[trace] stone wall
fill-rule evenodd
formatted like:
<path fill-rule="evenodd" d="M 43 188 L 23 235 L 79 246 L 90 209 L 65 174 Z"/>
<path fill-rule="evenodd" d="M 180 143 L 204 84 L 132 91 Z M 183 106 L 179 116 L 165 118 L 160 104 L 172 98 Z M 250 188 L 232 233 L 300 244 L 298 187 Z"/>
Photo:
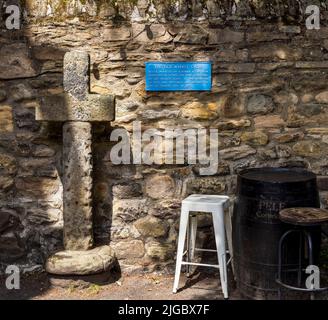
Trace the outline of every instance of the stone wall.
<path fill-rule="evenodd" d="M 61 125 L 35 122 L 35 109 L 39 97 L 62 93 L 62 67 L 64 52 L 73 49 L 82 49 L 90 53 L 92 65 L 91 83 L 92 92 L 115 94 L 117 98 L 116 121 L 110 126 L 104 122 L 94 126 L 95 138 L 93 151 L 95 166 L 94 208 L 95 214 L 94 228 L 97 243 L 110 243 L 116 251 L 121 267 L 126 271 L 172 270 L 176 246 L 177 228 L 181 199 L 191 193 L 225 193 L 234 196 L 237 174 L 241 169 L 260 166 L 305 167 L 318 174 L 323 206 L 328 206 L 328 164 L 327 160 L 328 138 L 328 30 L 324 6 L 326 2 L 322 1 L 322 26 L 320 30 L 306 30 L 304 11 L 306 4 L 313 4 L 320 1 L 286 1 L 276 1 L 274 6 L 268 1 L 115 1 L 41 1 L 25 0 L 20 3 L 25 9 L 24 25 L 21 31 L 1 31 L 0 39 L 0 262 L 2 266 L 13 262 L 29 267 L 43 264 L 44 258 L 62 247 L 62 201 L 61 158 L 62 146 Z M 113 143 L 109 141 L 111 129 L 120 127 L 131 131 L 133 120 L 140 120 L 145 128 L 218 128 L 220 141 L 220 163 L 216 176 L 199 176 L 197 166 L 181 165 L 134 165 L 116 166 L 111 163 L 109 155 Z M 144 62 L 153 60 L 170 61 L 213 61 L 213 88 L 211 92 L 150 93 L 145 91 Z M 210 220 L 205 216 L 199 221 L 203 230 L 199 241 L 208 242 Z"/>

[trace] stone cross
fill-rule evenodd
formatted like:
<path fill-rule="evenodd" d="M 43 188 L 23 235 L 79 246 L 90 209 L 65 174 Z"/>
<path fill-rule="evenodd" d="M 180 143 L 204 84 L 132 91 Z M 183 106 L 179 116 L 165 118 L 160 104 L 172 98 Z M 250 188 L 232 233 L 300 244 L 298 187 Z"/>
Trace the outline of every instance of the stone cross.
<path fill-rule="evenodd" d="M 99 259 L 99 249 L 104 256 L 108 265 L 108 259 L 112 260 L 113 254 L 109 248 L 93 249 L 92 196 L 92 173 L 93 169 L 92 160 L 92 122 L 114 121 L 115 100 L 113 96 L 92 94 L 89 93 L 90 85 L 90 58 L 87 53 L 79 51 L 67 52 L 64 58 L 64 94 L 43 97 L 36 111 L 36 120 L 43 121 L 54 121 L 63 123 L 63 154 L 62 158 L 63 172 L 63 187 L 64 243 L 65 252 L 59 253 L 49 259 L 46 266 L 48 272 L 56 274 L 93 274 L 100 270 L 88 270 L 90 261 L 94 259 L 95 249 Z M 85 262 L 81 261 L 81 256 L 85 257 Z"/>

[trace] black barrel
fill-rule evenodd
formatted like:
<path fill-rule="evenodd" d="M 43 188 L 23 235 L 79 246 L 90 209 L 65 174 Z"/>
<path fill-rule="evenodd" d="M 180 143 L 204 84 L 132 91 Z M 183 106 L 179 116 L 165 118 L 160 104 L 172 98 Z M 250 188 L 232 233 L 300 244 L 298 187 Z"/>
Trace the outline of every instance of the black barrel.
<path fill-rule="evenodd" d="M 251 299 L 278 299 L 278 286 L 275 281 L 277 272 L 278 252 L 279 239 L 286 230 L 292 228 L 279 220 L 279 211 L 285 208 L 296 207 L 320 207 L 319 196 L 315 174 L 302 169 L 266 168 L 244 170 L 238 175 L 237 192 L 237 197 L 234 209 L 233 222 L 233 237 L 234 263 L 237 285 L 242 295 Z M 285 253 L 288 258 L 285 267 L 290 268 L 297 265 L 299 241 L 291 239 L 288 246 L 289 251 Z M 315 258 L 319 255 L 321 238 L 320 227 L 310 227 L 309 231 L 313 235 Z M 293 273 L 286 273 L 284 281 L 292 282 Z"/>

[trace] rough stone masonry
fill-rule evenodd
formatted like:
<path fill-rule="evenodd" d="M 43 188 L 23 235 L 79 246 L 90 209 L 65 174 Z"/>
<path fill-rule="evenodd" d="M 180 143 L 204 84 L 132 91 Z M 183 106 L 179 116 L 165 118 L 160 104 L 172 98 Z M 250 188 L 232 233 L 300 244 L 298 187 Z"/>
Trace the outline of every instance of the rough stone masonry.
<path fill-rule="evenodd" d="M 110 129 L 107 123 L 97 122 L 106 116 L 102 114 L 93 124 L 93 188 L 94 212 L 93 219 L 94 241 L 96 246 L 110 243 L 116 252 L 122 270 L 126 272 L 160 271 L 173 272 L 180 204 L 182 198 L 193 192 L 235 194 L 236 175 L 241 169 L 258 166 L 304 167 L 314 171 L 318 176 L 322 206 L 328 206 L 328 127 L 328 54 L 327 1 L 313 1 L 321 8 L 321 30 L 307 30 L 305 24 L 305 9 L 309 1 L 250 1 L 198 1 L 190 0 L 168 1 L 49 1 L 25 0 L 25 19 L 22 30 L 14 32 L 2 30 L 0 36 L 0 260 L 2 266 L 14 262 L 25 268 L 43 265 L 44 261 L 55 252 L 63 250 L 63 155 L 62 118 L 57 122 L 35 121 L 35 110 L 41 97 L 64 95 L 63 76 L 63 59 L 66 52 L 73 50 L 82 50 L 89 53 L 91 58 L 90 84 L 92 93 L 116 95 L 116 120 L 111 123 L 112 128 L 124 128 L 130 131 L 134 120 L 141 121 L 144 128 L 218 128 L 220 144 L 218 175 L 201 177 L 197 166 L 181 165 L 146 166 L 142 165 L 113 166 L 109 156 L 112 145 L 109 139 Z M 144 61 L 213 61 L 213 88 L 211 92 L 157 93 L 145 92 L 144 73 Z M 202 228 L 198 242 L 211 243 L 210 220 L 204 215 L 199 224 Z M 94 105 L 85 98 L 83 107 L 88 117 L 87 106 Z M 69 109 L 59 115 L 73 116 Z M 72 105 L 68 97 L 63 106 Z"/>

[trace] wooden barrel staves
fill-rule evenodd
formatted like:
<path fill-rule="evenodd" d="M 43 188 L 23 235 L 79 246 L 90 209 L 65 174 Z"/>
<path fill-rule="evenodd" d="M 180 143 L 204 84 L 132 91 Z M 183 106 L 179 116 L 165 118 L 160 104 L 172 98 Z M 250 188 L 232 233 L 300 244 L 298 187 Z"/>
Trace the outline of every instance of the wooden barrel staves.
<path fill-rule="evenodd" d="M 244 170 L 238 175 L 237 192 L 237 198 L 234 209 L 233 222 L 233 234 L 234 264 L 238 288 L 243 296 L 252 299 L 278 299 L 278 286 L 275 281 L 277 272 L 278 254 L 278 247 L 279 239 L 286 230 L 292 227 L 279 221 L 279 211 L 285 208 L 298 207 L 320 207 L 319 196 L 315 174 L 302 169 L 266 168 Z M 292 268 L 298 264 L 298 251 L 299 245 L 298 238 L 291 239 L 285 252 L 287 258 L 285 268 Z M 318 260 L 321 241 L 321 232 L 320 227 L 308 227 L 313 237 L 315 261 Z M 294 283 L 295 273 L 285 273 L 284 282 Z"/>

